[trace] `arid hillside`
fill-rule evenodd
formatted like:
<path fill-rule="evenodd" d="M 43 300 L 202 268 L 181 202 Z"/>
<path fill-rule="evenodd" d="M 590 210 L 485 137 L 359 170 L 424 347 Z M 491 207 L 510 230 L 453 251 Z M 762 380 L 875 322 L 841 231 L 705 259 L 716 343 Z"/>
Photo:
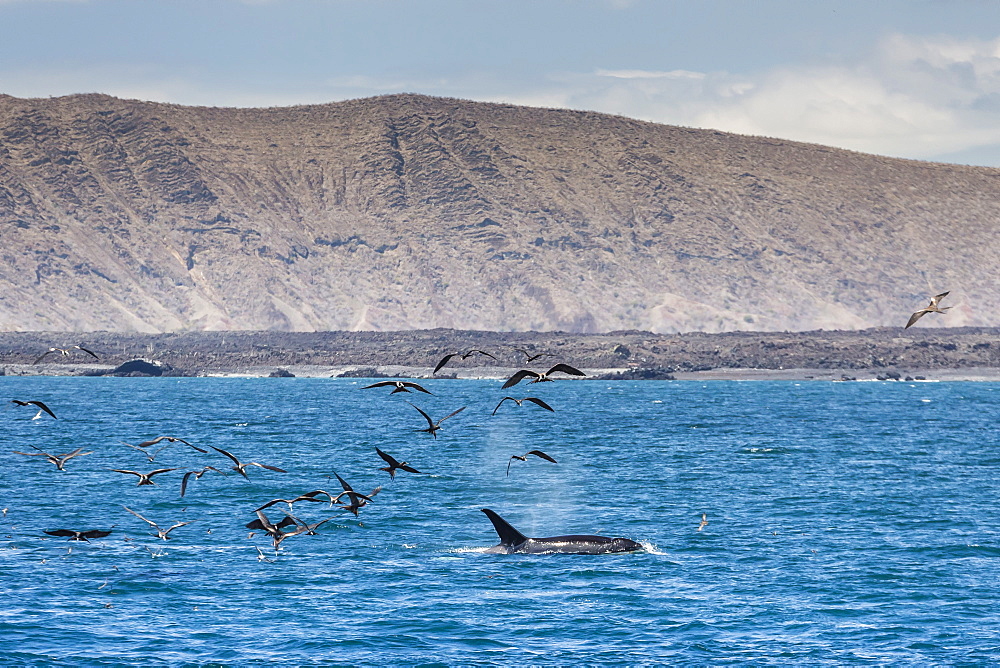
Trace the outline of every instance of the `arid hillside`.
<path fill-rule="evenodd" d="M 950 314 L 927 316 L 917 327 L 1000 325 L 1000 170 L 899 160 L 786 141 L 659 125 L 605 115 L 403 95 L 314 106 L 266 109 L 195 108 L 83 95 L 51 99 L 0 98 L 0 330 L 169 332 L 195 330 L 395 330 L 437 328 L 595 332 L 634 329 L 665 333 L 684 331 L 847 329 L 900 324 L 932 294 L 950 289 Z"/>

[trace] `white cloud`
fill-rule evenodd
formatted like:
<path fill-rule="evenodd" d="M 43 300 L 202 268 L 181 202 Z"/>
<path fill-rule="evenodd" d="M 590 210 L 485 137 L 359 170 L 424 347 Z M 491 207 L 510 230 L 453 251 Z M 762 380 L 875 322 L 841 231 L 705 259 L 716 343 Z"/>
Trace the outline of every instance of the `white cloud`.
<path fill-rule="evenodd" d="M 1000 39 L 989 41 L 895 35 L 885 38 L 867 56 L 849 64 L 831 65 L 787 66 L 749 75 L 714 72 L 635 70 L 598 70 L 590 75 L 564 75 L 553 81 L 546 98 L 563 100 L 561 106 L 610 112 L 652 121 L 813 142 L 879 154 L 926 159 L 1000 143 Z"/>
<path fill-rule="evenodd" d="M 699 72 L 695 72 L 683 70 L 661 71 L 639 70 L 611 70 L 599 69 L 594 73 L 598 76 L 625 79 L 703 79 L 706 74 Z"/>

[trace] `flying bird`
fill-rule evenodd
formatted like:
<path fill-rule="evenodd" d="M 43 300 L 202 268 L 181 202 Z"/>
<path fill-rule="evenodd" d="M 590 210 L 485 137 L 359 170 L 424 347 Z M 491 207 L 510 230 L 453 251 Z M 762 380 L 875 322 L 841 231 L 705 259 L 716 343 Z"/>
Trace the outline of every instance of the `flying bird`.
<path fill-rule="evenodd" d="M 707 515 L 706 513 L 702 513 L 701 520 L 698 527 L 697 531 L 701 532 L 706 525 L 708 524 Z"/>
<path fill-rule="evenodd" d="M 96 360 L 99 360 L 99 357 L 91 351 L 79 345 L 75 345 L 70 349 L 64 349 L 56 347 L 51 347 L 44 353 L 34 360 L 31 364 L 37 364 L 49 354 L 57 352 L 65 357 L 70 355 L 72 350 L 79 350 L 91 356 Z"/>
<path fill-rule="evenodd" d="M 380 486 L 375 488 L 369 495 L 360 494 L 353 489 L 350 484 L 335 472 L 334 473 L 344 490 L 343 494 L 338 495 L 335 499 L 339 501 L 340 497 L 346 495 L 350 499 L 350 503 L 345 505 L 338 506 L 351 512 L 358 517 L 358 510 L 369 503 L 373 502 L 372 498 L 381 490 Z"/>
<path fill-rule="evenodd" d="M 201 453 L 207 453 L 208 451 L 196 446 L 181 438 L 169 436 L 160 436 L 153 439 L 142 442 L 134 445 L 126 443 L 125 444 L 137 449 L 143 449 L 159 443 L 166 440 L 168 445 L 174 443 L 181 443 L 190 447 Z"/>
<path fill-rule="evenodd" d="M 228 475 L 224 472 L 211 466 L 207 466 L 200 470 L 194 470 L 186 472 L 183 477 L 180 488 L 180 495 L 182 498 L 185 494 L 189 479 L 193 475 L 195 479 L 199 479 L 209 470 L 217 472 L 225 476 Z"/>
<path fill-rule="evenodd" d="M 293 510 L 293 504 L 301 501 L 316 502 L 322 503 L 326 500 L 315 498 L 320 495 L 326 495 L 331 505 L 334 501 L 334 496 L 323 490 L 316 490 L 300 495 L 293 499 L 274 499 L 254 510 L 254 512 L 260 511 L 279 503 L 287 503 L 290 514 Z"/>
<path fill-rule="evenodd" d="M 464 353 L 453 353 L 444 356 L 439 362 L 432 373 L 436 373 L 443 367 L 454 357 L 459 356 L 463 361 L 474 354 L 478 354 L 486 356 L 496 361 L 496 357 L 489 353 L 478 349 L 474 349 Z"/>
<path fill-rule="evenodd" d="M 124 509 L 135 516 L 151 525 L 157 532 L 157 537 L 164 540 L 169 540 L 169 533 L 176 528 L 190 524 L 190 522 L 182 522 L 176 523 L 172 526 L 164 530 L 159 525 L 127 507 L 128 506 L 123 506 Z"/>
<path fill-rule="evenodd" d="M 939 302 L 951 292 L 949 291 L 932 297 L 928 306 L 913 313 L 904 328 L 905 329 L 910 327 L 926 313 L 944 313 L 952 307 L 939 307 Z"/>
<path fill-rule="evenodd" d="M 504 401 L 510 400 L 514 402 L 520 407 L 524 401 L 527 401 L 535 404 L 546 410 L 554 412 L 554 409 L 540 398 L 532 397 L 525 397 L 521 399 L 505 396 L 497 405 L 492 414 L 495 415 L 497 411 Z"/>
<path fill-rule="evenodd" d="M 332 519 L 336 519 L 333 517 L 327 518 L 315 523 L 311 524 L 306 523 L 292 515 L 287 515 L 299 528 L 293 532 L 290 532 L 289 535 L 297 535 L 301 534 L 308 535 L 316 535 L 316 529 Z"/>
<path fill-rule="evenodd" d="M 403 381 L 382 381 L 360 388 L 363 389 L 367 389 L 379 387 L 394 386 L 395 388 L 390 394 L 402 392 L 410 393 L 410 388 L 429 394 L 434 394 L 415 382 Z"/>
<path fill-rule="evenodd" d="M 55 530 L 44 530 L 46 534 L 59 537 L 67 537 L 72 540 L 89 542 L 90 538 L 102 538 L 110 535 L 112 531 L 95 530 L 77 531 L 61 529 Z"/>
<path fill-rule="evenodd" d="M 435 422 L 431 419 L 429 415 L 419 408 L 410 402 L 407 402 L 417 410 L 427 421 L 429 425 L 427 429 L 419 429 L 418 431 L 431 433 L 436 440 L 436 432 L 442 428 L 440 425 L 445 420 L 465 410 L 464 406 Z"/>
<path fill-rule="evenodd" d="M 296 522 L 288 515 L 276 524 L 272 523 L 263 512 L 259 511 L 255 511 L 258 518 L 246 524 L 246 528 L 263 531 L 272 538 L 274 549 L 277 551 L 282 541 L 289 536 L 296 535 L 297 531 L 283 531 L 284 527 L 296 525 Z"/>
<path fill-rule="evenodd" d="M 525 364 L 532 362 L 545 356 L 555 356 L 554 354 L 545 352 L 533 354 L 529 353 L 526 349 L 515 348 L 514 350 L 521 353 L 525 355 Z"/>
<path fill-rule="evenodd" d="M 242 463 L 237 457 L 230 453 L 214 446 L 208 446 L 230 459 L 236 464 L 232 468 L 245 478 L 249 479 L 245 472 L 246 467 L 251 466 L 256 466 L 265 469 L 278 472 L 287 473 L 286 470 L 274 466 L 253 462 Z"/>
<path fill-rule="evenodd" d="M 379 457 L 385 461 L 389 466 L 378 469 L 380 470 L 388 472 L 391 479 L 394 479 L 396 470 L 402 470 L 408 472 L 420 474 L 422 473 L 411 466 L 406 462 L 400 462 L 388 454 L 376 447 L 376 451 Z"/>
<path fill-rule="evenodd" d="M 82 447 L 70 452 L 57 455 L 53 455 L 45 452 L 32 445 L 28 444 L 28 446 L 39 451 L 36 453 L 28 453 L 17 451 L 11 451 L 17 454 L 28 456 L 43 456 L 50 462 L 56 466 L 58 470 L 63 471 L 66 463 L 71 459 L 76 457 L 93 453 L 92 451 L 84 452 Z"/>
<path fill-rule="evenodd" d="M 14 399 L 10 402 L 20 406 L 34 405 L 40 409 L 33 419 L 39 419 L 43 411 L 55 419 L 56 415 L 47 405 L 40 401 L 35 400 L 23 401 Z"/>
<path fill-rule="evenodd" d="M 529 370 L 521 370 L 517 372 L 503 384 L 502 389 L 506 389 L 517 384 L 522 380 L 529 377 L 535 378 L 530 383 L 536 383 L 554 380 L 548 376 L 554 373 L 560 372 L 572 375 L 585 376 L 584 372 L 566 364 L 560 363 L 555 365 L 546 372 L 540 373 Z"/>
<path fill-rule="evenodd" d="M 139 481 L 136 486 L 155 485 L 155 483 L 151 480 L 152 476 L 171 471 L 178 470 L 178 468 L 167 468 L 163 469 L 159 469 L 146 473 L 129 470 L 113 469 L 110 471 L 139 476 Z"/>
<path fill-rule="evenodd" d="M 558 463 L 555 459 L 540 450 L 532 450 L 523 455 L 512 455 L 508 463 L 507 476 L 509 477 L 510 464 L 514 461 L 512 460 L 527 461 L 527 455 L 533 455 L 551 462 L 554 463 Z"/>

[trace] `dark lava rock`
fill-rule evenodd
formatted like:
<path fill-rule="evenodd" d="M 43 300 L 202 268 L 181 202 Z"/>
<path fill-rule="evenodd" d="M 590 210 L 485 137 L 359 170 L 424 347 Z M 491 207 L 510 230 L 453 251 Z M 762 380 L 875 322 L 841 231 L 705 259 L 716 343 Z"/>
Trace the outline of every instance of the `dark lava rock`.
<path fill-rule="evenodd" d="M 375 367 L 362 367 L 364 368 L 351 369 L 337 375 L 334 377 L 341 378 L 388 378 L 392 376 L 377 371 Z"/>
<path fill-rule="evenodd" d="M 170 365 L 159 361 L 142 359 L 133 359 L 124 363 L 107 373 L 106 375 L 140 377 L 140 376 L 151 377 L 155 377 L 167 375 L 178 375 L 169 373 L 175 369 Z"/>
<path fill-rule="evenodd" d="M 677 380 L 669 371 L 670 370 L 660 367 L 648 367 L 644 368 L 632 368 L 624 370 L 620 372 L 604 374 L 592 377 L 595 380 Z"/>
<path fill-rule="evenodd" d="M 296 376 L 286 369 L 278 368 L 270 373 L 268 377 L 275 378 L 293 378 Z"/>

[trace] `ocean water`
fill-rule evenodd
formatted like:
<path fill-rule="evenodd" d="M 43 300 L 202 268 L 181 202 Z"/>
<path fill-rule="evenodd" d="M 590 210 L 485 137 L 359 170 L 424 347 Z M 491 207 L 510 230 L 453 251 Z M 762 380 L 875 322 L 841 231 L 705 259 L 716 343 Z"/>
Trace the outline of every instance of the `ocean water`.
<path fill-rule="evenodd" d="M 4 378 L 0 432 L 0 644 L 0 663 L 73 665 L 228 664 L 440 665 L 626 663 L 797 664 L 996 664 L 1000 659 L 1000 426 L 1000 383 L 663 382 L 562 381 L 500 390 L 500 380 L 421 380 L 435 396 L 360 389 L 367 381 L 337 379 Z M 364 494 L 383 487 L 357 518 L 326 503 L 297 503 L 294 513 L 308 523 L 331 517 L 315 534 L 287 538 L 276 553 L 267 537 L 244 527 L 262 503 L 318 489 L 340 492 L 334 470 Z M 629 537 L 647 546 L 641 553 L 602 555 L 495 555 L 482 551 L 498 542 L 485 509 L 489 507 L 530 537 L 582 532 Z M 208 472 L 179 496 L 181 474 L 208 465 L 228 469 L 226 457 L 173 444 L 152 461 L 124 444 L 170 434 L 288 470 L 282 473 L 249 467 L 249 478 Z M 42 458 L 13 454 L 32 445 L 49 453 L 89 450 L 59 471 Z M 46 536 L 45 529 L 112 529 L 112 535 L 87 543 Z M 429 474 L 387 476 L 375 446 Z M 437 418 L 466 405 L 434 439 L 407 399 Z M 543 397 L 557 412 L 507 402 L 491 417 L 498 400 L 507 395 Z M 9 399 L 45 401 L 59 417 L 33 420 L 35 409 L 8 404 Z M 165 527 L 187 520 L 164 542 L 124 505 Z M 109 470 L 175 468 L 138 488 L 138 477 Z M 510 455 L 541 449 L 559 461 L 514 461 L 506 477 Z M 280 503 L 265 512 L 275 521 L 283 516 Z"/>

